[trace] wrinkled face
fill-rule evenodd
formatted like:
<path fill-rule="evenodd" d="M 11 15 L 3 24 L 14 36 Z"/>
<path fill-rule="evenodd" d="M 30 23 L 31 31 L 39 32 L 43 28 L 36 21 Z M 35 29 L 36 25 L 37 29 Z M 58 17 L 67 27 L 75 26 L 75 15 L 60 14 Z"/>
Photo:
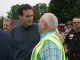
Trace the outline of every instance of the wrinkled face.
<path fill-rule="evenodd" d="M 80 29 L 80 19 L 74 19 L 73 24 L 74 28 L 76 29 Z"/>
<path fill-rule="evenodd" d="M 3 24 L 3 28 L 6 32 L 7 30 L 9 33 L 12 28 L 11 22 L 9 21 L 4 21 Z"/>
<path fill-rule="evenodd" d="M 40 34 L 42 34 L 43 33 L 45 28 L 46 28 L 46 22 L 41 19 L 40 20 L 38 24 L 38 26 Z"/>
<path fill-rule="evenodd" d="M 31 24 L 32 26 L 33 20 L 33 10 L 31 9 L 27 9 L 29 10 L 24 10 L 23 12 L 23 16 L 19 15 L 21 16 L 19 16 L 22 21 L 23 25 L 26 27 L 30 26 Z"/>

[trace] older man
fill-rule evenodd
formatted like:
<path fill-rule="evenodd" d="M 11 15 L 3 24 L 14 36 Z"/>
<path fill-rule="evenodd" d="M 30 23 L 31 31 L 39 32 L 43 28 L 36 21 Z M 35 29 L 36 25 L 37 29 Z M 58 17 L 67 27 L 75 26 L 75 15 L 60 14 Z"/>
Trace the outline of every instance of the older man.
<path fill-rule="evenodd" d="M 66 39 L 66 52 L 70 53 L 69 54 L 68 53 L 69 57 L 68 56 L 69 60 L 80 60 L 80 18 L 74 18 L 73 21 L 73 25 L 74 29 L 71 30 L 66 37 L 65 41 Z"/>
<path fill-rule="evenodd" d="M 58 39 L 58 35 L 57 37 L 55 33 L 57 32 L 55 31 L 58 25 L 58 21 L 56 16 L 54 14 L 50 13 L 46 13 L 40 18 L 40 22 L 38 23 L 39 31 L 41 35 L 40 38 L 41 36 L 40 41 L 33 50 L 31 58 L 31 60 L 65 60 L 65 55 L 63 47 L 61 42 L 59 38 Z"/>

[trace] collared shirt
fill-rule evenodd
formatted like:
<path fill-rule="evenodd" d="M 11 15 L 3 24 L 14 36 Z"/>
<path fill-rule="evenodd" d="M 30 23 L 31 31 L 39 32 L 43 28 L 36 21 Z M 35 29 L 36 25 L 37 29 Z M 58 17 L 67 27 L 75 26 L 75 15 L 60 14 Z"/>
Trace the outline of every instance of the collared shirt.
<path fill-rule="evenodd" d="M 56 44 L 50 41 L 49 41 L 45 42 L 45 43 L 39 54 L 39 60 L 60 60 L 60 50 Z M 41 39 L 39 40 L 41 40 L 49 34 L 54 33 L 56 32 L 54 31 L 51 31 L 47 32 L 41 35 Z"/>

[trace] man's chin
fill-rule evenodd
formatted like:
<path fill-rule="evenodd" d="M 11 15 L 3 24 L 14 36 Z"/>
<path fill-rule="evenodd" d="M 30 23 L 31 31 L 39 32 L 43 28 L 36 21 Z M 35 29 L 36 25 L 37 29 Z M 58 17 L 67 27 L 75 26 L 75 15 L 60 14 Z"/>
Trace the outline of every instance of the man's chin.
<path fill-rule="evenodd" d="M 7 31 L 9 30 L 4 30 Z"/>
<path fill-rule="evenodd" d="M 27 24 L 30 26 L 33 24 L 31 23 Z"/>
<path fill-rule="evenodd" d="M 79 27 L 74 28 L 77 29 L 79 29 Z"/>

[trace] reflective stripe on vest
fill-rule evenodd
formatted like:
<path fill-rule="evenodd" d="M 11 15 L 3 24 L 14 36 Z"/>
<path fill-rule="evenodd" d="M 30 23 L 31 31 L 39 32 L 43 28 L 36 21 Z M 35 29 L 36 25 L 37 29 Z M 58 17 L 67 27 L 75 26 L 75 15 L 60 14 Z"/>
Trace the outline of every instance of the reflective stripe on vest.
<path fill-rule="evenodd" d="M 52 34 L 49 35 L 41 40 L 36 46 L 33 50 L 31 58 L 31 60 L 38 60 L 38 55 L 45 42 L 50 40 L 51 41 L 57 45 L 59 47 L 60 51 L 60 60 L 67 60 L 65 58 L 65 54 L 63 46 L 59 39 L 56 35 Z"/>

